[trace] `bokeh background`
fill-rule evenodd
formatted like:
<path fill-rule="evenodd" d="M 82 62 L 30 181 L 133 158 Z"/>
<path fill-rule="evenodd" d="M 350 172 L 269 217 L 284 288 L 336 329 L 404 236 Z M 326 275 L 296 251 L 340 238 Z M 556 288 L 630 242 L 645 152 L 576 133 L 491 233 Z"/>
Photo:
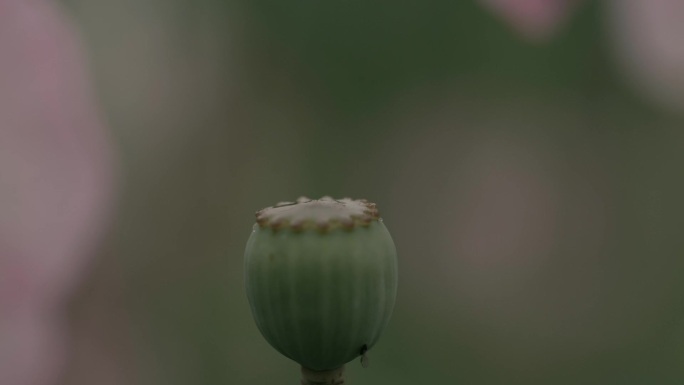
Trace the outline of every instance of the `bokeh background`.
<path fill-rule="evenodd" d="M 18 27 L 0 26 L 0 72 L 12 87 L 0 87 L 0 111 L 0 131 L 0 193 L 0 216 L 12 211 L 14 219 L 0 222 L 0 305 L 0 380 L 9 385 L 299 384 L 299 367 L 267 345 L 252 321 L 243 286 L 243 251 L 257 209 L 303 195 L 366 198 L 377 203 L 398 248 L 400 267 L 398 302 L 392 319 L 364 370 L 357 360 L 346 366 L 349 384 L 684 384 L 684 107 L 684 1 L 404 0 L 118 0 L 67 0 L 59 2 L 0 0 L 0 20 L 17 20 Z M 81 211 L 102 213 L 77 232 L 92 247 L 65 246 L 65 254 L 83 254 L 78 267 L 56 258 L 46 237 L 73 215 L 53 193 L 77 196 L 85 190 L 99 198 Z M 70 269 L 62 296 L 23 312 L 24 292 L 52 291 L 39 275 Z M 54 19 L 66 30 L 65 40 L 78 46 L 73 57 L 56 72 L 49 52 L 65 53 L 48 21 Z M 100 165 L 87 185 L 67 182 L 69 174 L 81 165 Z M 87 144 L 83 132 L 57 142 L 55 132 L 74 126 L 97 129 L 98 137 Z M 41 347 L 40 329 L 60 341 L 48 357 L 24 347 Z M 64 79 L 67 72 L 84 84 L 65 81 L 42 101 L 51 78 Z M 46 226 L 33 231 L 14 226 L 29 216 Z M 7 192 L 33 192 L 20 210 Z M 26 88 L 34 93 L 14 104 L 7 101 Z M 30 55 L 18 56 L 6 47 L 29 47 Z M 23 71 L 32 62 L 45 79 Z M 30 210 L 36 202 L 45 202 L 45 211 Z M 22 335 L 26 321 L 39 321 Z M 91 156 L 72 159 L 86 148 Z"/>

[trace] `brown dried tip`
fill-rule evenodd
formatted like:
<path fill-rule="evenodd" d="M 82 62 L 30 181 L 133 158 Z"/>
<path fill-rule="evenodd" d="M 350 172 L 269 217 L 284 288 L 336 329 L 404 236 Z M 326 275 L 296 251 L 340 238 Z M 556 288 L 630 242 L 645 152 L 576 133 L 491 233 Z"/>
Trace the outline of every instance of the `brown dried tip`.
<path fill-rule="evenodd" d="M 321 232 L 326 232 L 338 228 L 350 230 L 358 226 L 367 226 L 374 221 L 379 220 L 379 213 L 375 204 L 364 199 L 360 200 L 354 200 L 347 198 L 337 200 L 325 195 L 316 201 L 302 196 L 294 202 L 281 202 L 271 207 L 265 208 L 256 212 L 256 222 L 261 227 L 277 230 L 290 228 L 295 231 L 314 230 Z"/>

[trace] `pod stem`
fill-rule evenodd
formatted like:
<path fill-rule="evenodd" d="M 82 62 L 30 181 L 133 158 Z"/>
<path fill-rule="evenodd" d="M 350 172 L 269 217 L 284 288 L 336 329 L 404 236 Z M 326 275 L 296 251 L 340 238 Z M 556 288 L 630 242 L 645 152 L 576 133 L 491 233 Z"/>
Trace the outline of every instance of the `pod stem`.
<path fill-rule="evenodd" d="M 321 371 L 317 371 L 306 368 L 302 366 L 301 370 L 302 374 L 301 385 L 339 385 L 344 384 L 344 365 L 336 369 Z"/>

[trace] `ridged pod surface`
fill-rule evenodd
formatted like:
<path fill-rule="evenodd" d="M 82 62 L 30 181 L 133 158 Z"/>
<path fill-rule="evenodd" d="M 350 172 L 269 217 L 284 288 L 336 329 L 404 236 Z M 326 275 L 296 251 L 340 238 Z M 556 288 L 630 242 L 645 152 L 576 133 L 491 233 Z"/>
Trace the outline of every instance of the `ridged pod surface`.
<path fill-rule="evenodd" d="M 397 286 L 397 262 L 395 246 L 374 205 L 364 200 L 338 199 L 325 197 L 319 200 L 301 198 L 296 202 L 285 202 L 257 212 L 257 220 L 247 244 L 245 254 L 245 275 L 247 295 L 256 324 L 267 341 L 281 353 L 310 370 L 319 371 L 336 369 L 373 347 L 390 318 L 395 302 Z"/>

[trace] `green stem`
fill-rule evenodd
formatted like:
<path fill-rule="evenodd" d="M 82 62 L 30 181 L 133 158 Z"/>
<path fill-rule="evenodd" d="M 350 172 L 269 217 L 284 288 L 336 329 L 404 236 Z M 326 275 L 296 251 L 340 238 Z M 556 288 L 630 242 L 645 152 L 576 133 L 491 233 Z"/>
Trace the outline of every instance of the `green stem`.
<path fill-rule="evenodd" d="M 303 365 L 301 369 L 302 375 L 301 385 L 339 385 L 344 384 L 344 365 L 336 369 L 323 371 L 316 371 L 303 367 Z"/>

